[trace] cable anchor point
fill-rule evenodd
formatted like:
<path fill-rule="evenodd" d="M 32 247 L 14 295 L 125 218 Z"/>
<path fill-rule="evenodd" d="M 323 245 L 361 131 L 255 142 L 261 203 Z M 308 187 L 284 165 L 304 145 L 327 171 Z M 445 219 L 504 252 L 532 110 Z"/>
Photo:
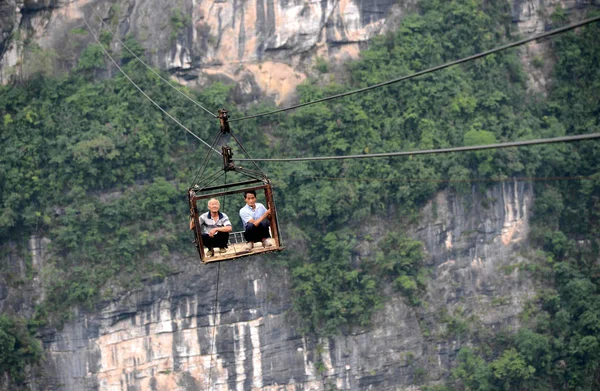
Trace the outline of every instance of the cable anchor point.
<path fill-rule="evenodd" d="M 231 147 L 227 146 L 228 145 L 223 145 L 222 148 L 222 152 L 224 171 L 233 171 L 237 168 L 236 167 L 233 161 L 233 155 Z"/>
<path fill-rule="evenodd" d="M 220 124 L 220 130 L 222 134 L 230 133 L 230 128 L 228 120 L 228 113 L 227 109 L 218 109 L 218 117 Z"/>

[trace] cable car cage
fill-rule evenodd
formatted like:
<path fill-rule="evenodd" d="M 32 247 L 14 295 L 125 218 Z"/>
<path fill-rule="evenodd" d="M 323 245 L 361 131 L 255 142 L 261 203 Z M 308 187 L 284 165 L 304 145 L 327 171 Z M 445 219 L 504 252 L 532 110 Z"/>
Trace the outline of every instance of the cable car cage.
<path fill-rule="evenodd" d="M 271 182 L 254 161 L 251 162 L 256 170 L 252 170 L 236 165 L 233 161 L 233 155 L 231 147 L 223 144 L 222 148 L 223 168 L 210 175 L 202 175 L 199 182 L 192 185 L 188 191 L 188 195 L 191 221 L 195 223 L 190 226 L 194 233 L 194 242 L 198 250 L 200 258 L 203 263 L 216 262 L 236 259 L 249 256 L 284 250 L 277 217 L 276 207 L 273 195 L 273 190 Z M 242 203 L 244 191 L 254 190 L 259 196 L 261 189 L 264 194 L 265 206 L 271 212 L 268 218 L 271 237 L 270 246 L 264 247 L 262 243 L 256 243 L 253 248 L 249 251 L 242 231 L 230 233 L 226 252 L 215 251 L 209 252 L 202 240 L 202 228 L 199 223 L 199 217 L 203 212 L 199 212 L 198 201 L 207 201 L 213 198 L 229 195 L 240 194 Z M 212 144 L 198 172 L 199 175 L 207 168 L 210 154 L 214 151 L 214 147 L 225 134 L 229 134 L 250 160 L 248 153 L 237 138 L 231 131 L 228 121 L 227 109 L 219 109 L 220 130 Z M 227 184 L 215 185 L 214 183 L 229 172 L 235 172 L 247 178 L 243 181 Z M 238 210 L 244 205 L 240 202 L 239 207 L 231 208 L 227 211 L 219 210 L 228 216 L 233 225 L 238 219 Z M 201 203 L 201 211 L 206 209 L 205 204 Z M 194 183 L 198 177 L 197 174 Z"/>

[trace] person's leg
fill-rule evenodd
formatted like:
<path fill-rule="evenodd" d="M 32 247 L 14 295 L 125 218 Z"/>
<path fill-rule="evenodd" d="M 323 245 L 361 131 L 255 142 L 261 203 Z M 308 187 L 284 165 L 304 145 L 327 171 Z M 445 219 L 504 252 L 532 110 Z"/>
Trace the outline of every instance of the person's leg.
<path fill-rule="evenodd" d="M 254 243 L 261 240 L 260 236 L 260 232 L 258 227 L 252 224 L 247 224 L 245 228 L 244 235 L 244 237 L 247 242 L 246 249 L 248 250 L 252 250 Z"/>
<path fill-rule="evenodd" d="M 258 224 L 259 225 L 248 224 L 244 232 L 244 237 L 248 243 L 248 249 L 252 248 L 254 242 L 263 242 L 263 246 L 265 246 L 264 240 L 270 237 L 269 230 L 269 222 L 265 220 Z"/>
<path fill-rule="evenodd" d="M 203 246 L 209 250 L 212 250 L 215 246 L 215 242 L 214 238 L 212 238 L 207 234 L 202 234 L 202 240 Z"/>
<path fill-rule="evenodd" d="M 252 224 L 247 224 L 246 226 L 243 234 L 244 238 L 247 242 L 251 243 L 255 241 L 255 232 L 256 230 L 254 225 Z"/>
<path fill-rule="evenodd" d="M 214 240 L 215 247 L 223 248 L 227 248 L 228 246 L 229 232 L 219 232 L 215 234 L 213 238 Z"/>
<path fill-rule="evenodd" d="M 260 239 L 256 241 L 262 241 L 267 238 L 270 238 L 269 227 L 269 221 L 267 220 L 263 220 L 257 227 L 257 237 Z"/>
<path fill-rule="evenodd" d="M 249 251 L 253 249 L 254 237 L 254 226 L 251 224 L 247 224 L 243 233 L 244 239 L 245 239 L 247 243 L 245 249 Z"/>
<path fill-rule="evenodd" d="M 214 242 L 214 238 L 212 238 L 207 234 L 202 234 L 202 242 L 203 246 L 207 249 L 207 253 L 206 255 L 210 257 L 214 256 L 214 246 L 215 246 Z"/>
<path fill-rule="evenodd" d="M 244 232 L 244 237 L 247 242 L 260 242 L 263 238 L 268 237 L 268 221 L 265 226 L 264 221 L 258 225 L 248 224 Z"/>

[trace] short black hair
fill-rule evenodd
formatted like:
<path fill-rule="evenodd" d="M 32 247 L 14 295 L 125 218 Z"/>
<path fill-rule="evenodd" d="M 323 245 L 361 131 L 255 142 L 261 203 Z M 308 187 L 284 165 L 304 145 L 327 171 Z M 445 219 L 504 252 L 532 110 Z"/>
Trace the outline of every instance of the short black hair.
<path fill-rule="evenodd" d="M 256 198 L 256 191 L 254 190 L 248 190 L 244 191 L 244 199 L 246 199 L 248 193 L 249 194 L 253 194 Z"/>

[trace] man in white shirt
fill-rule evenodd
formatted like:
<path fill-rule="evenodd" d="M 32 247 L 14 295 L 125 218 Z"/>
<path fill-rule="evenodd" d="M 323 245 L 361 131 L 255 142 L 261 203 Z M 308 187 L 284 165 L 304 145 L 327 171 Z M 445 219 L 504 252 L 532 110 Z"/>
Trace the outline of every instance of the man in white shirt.
<path fill-rule="evenodd" d="M 218 247 L 220 253 L 224 253 L 227 251 L 229 234 L 232 230 L 232 226 L 227 215 L 219 211 L 220 207 L 220 203 L 217 199 L 213 198 L 208 201 L 208 207 L 209 211 L 200 215 L 199 217 L 199 221 L 202 237 L 202 243 L 208 250 L 208 256 L 214 256 L 214 248 Z M 194 222 L 193 219 L 190 223 L 190 229 L 194 229 Z"/>
<path fill-rule="evenodd" d="M 248 190 L 244 192 L 244 198 L 247 205 L 241 208 L 239 214 L 244 226 L 244 237 L 248 243 L 246 249 L 250 251 L 253 247 L 255 242 L 262 242 L 264 248 L 272 246 L 270 238 L 268 217 L 270 216 L 270 210 L 265 208 L 263 204 L 256 202 L 256 192 L 253 190 Z"/>

